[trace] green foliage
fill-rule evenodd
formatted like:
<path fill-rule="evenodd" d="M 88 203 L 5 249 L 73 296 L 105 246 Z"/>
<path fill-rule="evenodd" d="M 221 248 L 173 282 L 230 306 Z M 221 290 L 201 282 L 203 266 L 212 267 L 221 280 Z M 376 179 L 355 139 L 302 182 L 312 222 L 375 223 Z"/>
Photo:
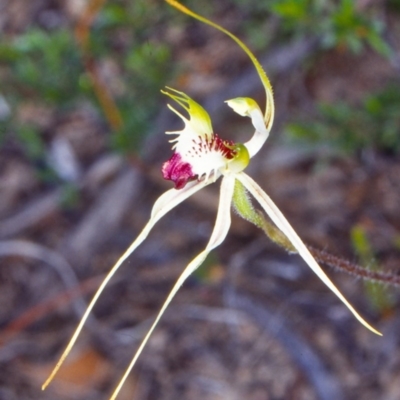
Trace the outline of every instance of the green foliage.
<path fill-rule="evenodd" d="M 165 74 L 168 70 L 168 66 L 170 59 L 170 51 L 166 45 L 154 42 L 146 42 L 142 44 L 134 47 L 128 51 L 123 62 L 125 83 L 129 90 L 118 102 L 119 109 L 122 115 L 124 123 L 124 128 L 113 136 L 113 145 L 118 149 L 125 152 L 138 149 L 140 142 L 149 128 L 149 124 L 156 111 L 156 107 L 159 103 L 155 100 L 159 97 L 159 90 L 165 85 Z"/>
<path fill-rule="evenodd" d="M 83 93 L 80 83 L 80 78 L 84 73 L 79 53 L 71 33 L 65 29 L 61 29 L 49 32 L 34 27 L 8 41 L 2 41 L 0 47 L 0 70 L 2 77 L 1 94 L 7 102 L 11 109 L 11 113 L 0 124 L 1 135 L 0 140 L 4 141 L 10 139 L 19 146 L 20 150 L 32 164 L 39 179 L 44 182 L 52 182 L 57 181 L 56 175 L 46 163 L 46 144 L 38 127 L 21 121 L 18 115 L 19 107 L 24 103 L 28 102 L 45 107 L 58 107 L 68 105 L 82 97 Z"/>
<path fill-rule="evenodd" d="M 325 36 L 323 40 L 328 47 L 339 45 L 344 46 L 356 53 L 361 51 L 365 42 L 377 51 L 385 55 L 389 55 L 390 49 L 383 40 L 381 36 L 384 27 L 383 22 L 373 16 L 356 11 L 356 3 L 352 0 L 341 0 L 339 6 L 334 11 L 331 18 L 325 22 L 327 24 Z"/>
<path fill-rule="evenodd" d="M 35 166 L 35 174 L 40 181 L 53 184 L 60 181 L 54 170 L 50 167 L 46 161 L 46 145 L 38 130 L 28 125 L 21 125 L 16 126 L 14 139 L 17 139 L 22 151 L 27 159 Z"/>
<path fill-rule="evenodd" d="M 400 12 L 400 0 L 388 0 L 387 3 L 388 8 L 394 12 Z"/>
<path fill-rule="evenodd" d="M 87 50 L 95 68 L 99 68 L 110 59 L 117 69 L 111 78 L 118 82 L 118 89 L 111 94 L 122 116 L 124 126 L 121 130 L 110 136 L 110 144 L 119 151 L 128 152 L 138 152 L 140 142 L 149 130 L 153 118 L 156 112 L 160 97 L 159 91 L 171 73 L 170 52 L 166 44 L 157 39 L 157 23 L 162 29 L 163 13 L 154 12 L 155 2 L 145 0 L 130 2 L 122 0 L 104 4 L 90 31 L 90 37 Z M 93 89 L 93 84 L 85 68 L 82 51 L 77 44 L 73 29 L 68 27 L 56 28 L 49 32 L 34 26 L 16 36 L 0 42 L 0 75 L 2 79 L 1 92 L 12 110 L 11 115 L 5 120 L 0 121 L 2 134 L 0 139 L 5 140 L 8 133 L 16 132 L 15 136 L 21 143 L 22 148 L 30 154 L 38 151 L 39 145 L 34 135 L 27 135 L 30 127 L 22 126 L 17 117 L 18 108 L 21 103 L 31 102 L 56 108 L 75 105 L 84 99 L 98 105 L 100 112 L 104 112 Z"/>
<path fill-rule="evenodd" d="M 356 53 L 360 52 L 367 44 L 380 53 L 386 55 L 390 53 L 389 47 L 382 38 L 384 24 L 376 10 L 370 7 L 361 11 L 357 9 L 357 3 L 353 0 L 272 0 L 263 2 L 257 1 L 235 0 L 235 3 L 249 13 L 251 22 L 249 25 L 253 25 L 254 29 L 248 31 L 251 36 L 263 31 L 262 27 L 269 13 L 279 17 L 282 35 L 299 36 L 307 34 L 317 36 L 325 48 L 340 47 L 345 47 Z"/>
<path fill-rule="evenodd" d="M 324 48 L 344 48 L 358 54 L 368 45 L 381 54 L 387 56 L 391 54 L 391 50 L 383 38 L 385 23 L 381 16 L 381 6 L 370 5 L 361 9 L 356 1 L 352 0 L 271 0 L 267 1 L 249 0 L 233 0 L 239 9 L 241 14 L 246 16 L 242 24 L 247 36 L 246 40 L 254 49 L 265 48 L 271 39 L 271 20 L 268 16 L 273 15 L 279 18 L 279 24 L 274 34 L 274 41 L 306 35 L 317 37 Z M 396 0 L 392 0 L 390 9 L 395 9 Z"/>
<path fill-rule="evenodd" d="M 35 128 L 34 130 L 32 127 L 23 125 L 23 126 L 16 130 L 16 135 L 22 144 L 24 152 L 27 157 L 28 158 L 33 161 L 38 161 L 44 157 L 45 153 L 45 145 L 42 139 Z"/>
<path fill-rule="evenodd" d="M 399 132 L 400 120 L 400 115 L 398 111 L 400 107 L 400 93 L 395 85 L 390 85 L 381 92 L 367 96 L 360 106 L 352 106 L 344 102 L 333 104 L 319 104 L 319 115 L 311 121 L 288 124 L 288 131 L 293 138 L 311 143 L 318 146 L 323 145 L 346 155 L 354 155 L 365 148 L 397 155 L 400 151 L 400 136 Z"/>
<path fill-rule="evenodd" d="M 62 29 L 49 33 L 36 28 L 32 28 L 9 42 L 2 42 L 0 49 L 0 66 L 4 70 L 5 78 L 2 83 L 2 91 L 7 99 L 16 102 L 26 98 L 34 99 L 50 104 L 64 104 L 74 98 L 79 91 L 79 77 L 82 72 L 82 66 L 76 46 L 70 32 Z"/>
<path fill-rule="evenodd" d="M 321 38 L 322 43 L 326 48 L 339 47 L 345 47 L 356 53 L 360 52 L 366 43 L 382 54 L 387 55 L 391 52 L 381 36 L 384 26 L 383 22 L 373 12 L 357 11 L 355 0 L 342 0 L 338 1 L 322 0 L 275 0 L 269 3 L 272 12 L 281 18 L 285 29 L 290 32 L 294 32 L 298 34 L 310 33 L 316 35 Z"/>
<path fill-rule="evenodd" d="M 123 120 L 123 127 L 111 137 L 111 145 L 118 151 L 125 152 L 138 152 L 141 142 L 149 130 L 159 103 L 160 94 L 159 90 L 164 86 L 168 76 L 172 74 L 171 56 L 169 47 L 157 38 L 156 26 L 162 27 L 162 13 L 154 12 L 155 2 L 142 0 L 133 2 L 119 1 L 105 4 L 92 30 L 90 46 L 90 51 L 98 57 L 106 56 L 117 61 L 122 73 L 119 77 L 123 91 L 115 100 Z M 126 38 L 124 42 L 119 42 L 118 37 Z"/>

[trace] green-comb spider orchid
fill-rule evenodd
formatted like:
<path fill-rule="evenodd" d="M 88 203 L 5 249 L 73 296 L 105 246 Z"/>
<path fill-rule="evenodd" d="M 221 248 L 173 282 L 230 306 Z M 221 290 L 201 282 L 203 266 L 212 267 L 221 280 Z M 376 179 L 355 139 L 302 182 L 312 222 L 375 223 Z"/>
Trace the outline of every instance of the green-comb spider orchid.
<path fill-rule="evenodd" d="M 260 64 L 251 52 L 237 37 L 218 25 L 193 12 L 174 0 L 165 0 L 171 5 L 183 12 L 221 31 L 233 39 L 246 53 L 254 64 L 266 92 L 266 109 L 264 115 L 255 101 L 249 98 L 238 98 L 226 101 L 228 105 L 239 114 L 250 118 L 255 131 L 251 139 L 242 145 L 224 140 L 214 133 L 209 115 L 199 104 L 183 93 L 170 88 L 162 92 L 181 106 L 189 114 L 188 119 L 170 105 L 167 106 L 182 119 L 185 125 L 183 130 L 166 133 L 178 135 L 173 141 L 173 155 L 162 167 L 163 178 L 174 181 L 175 187 L 162 194 L 154 204 L 149 221 L 136 239 L 114 265 L 95 294 L 62 356 L 44 385 L 43 390 L 50 383 L 73 346 L 97 300 L 107 284 L 121 265 L 144 240 L 158 220 L 175 207 L 193 194 L 222 177 L 216 222 L 210 239 L 205 249 L 192 260 L 185 268 L 170 292 L 155 320 L 135 354 L 124 375 L 110 398 L 115 399 L 161 317 L 182 284 L 202 263 L 210 252 L 224 241 L 230 227 L 231 219 L 231 206 L 236 196 L 240 196 L 245 188 L 257 201 L 283 235 L 285 243 L 290 243 L 290 250 L 296 251 L 316 274 L 366 328 L 379 335 L 382 335 L 366 322 L 345 298 L 323 271 L 287 220 L 269 197 L 253 179 L 243 172 L 250 160 L 260 149 L 268 137 L 274 118 L 274 104 L 271 84 Z M 238 181 L 243 186 L 238 190 Z M 245 213 L 238 211 L 245 217 Z"/>

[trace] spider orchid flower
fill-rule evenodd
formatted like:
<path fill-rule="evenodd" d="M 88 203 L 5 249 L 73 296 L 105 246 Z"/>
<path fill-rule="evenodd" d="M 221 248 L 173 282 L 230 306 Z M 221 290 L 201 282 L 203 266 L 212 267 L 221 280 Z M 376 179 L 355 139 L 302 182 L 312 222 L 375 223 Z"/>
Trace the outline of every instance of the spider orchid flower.
<path fill-rule="evenodd" d="M 276 227 L 281 238 L 277 242 L 284 245 L 288 250 L 297 252 L 324 283 L 347 307 L 359 322 L 376 334 L 382 335 L 361 317 L 326 275 L 287 220 L 270 198 L 254 180 L 244 172 L 251 158 L 256 155 L 268 137 L 274 119 L 274 103 L 270 81 L 257 60 L 247 47 L 235 36 L 225 29 L 193 12 L 174 0 L 165 0 L 171 5 L 183 12 L 221 31 L 230 37 L 248 54 L 258 73 L 266 93 L 266 109 L 264 115 L 255 100 L 244 97 L 225 101 L 235 112 L 242 116 L 249 117 L 255 131 L 251 139 L 243 144 L 220 138 L 213 130 L 210 117 L 203 107 L 182 92 L 169 88 L 162 92 L 179 105 L 187 112 L 188 118 L 170 105 L 167 106 L 184 121 L 184 130 L 165 133 L 176 136 L 172 141 L 174 153 L 171 158 L 163 164 L 162 171 L 164 178 L 173 182 L 175 187 L 162 194 L 154 204 L 149 221 L 136 239 L 114 265 L 95 294 L 59 361 L 42 388 L 45 389 L 52 380 L 75 343 L 91 311 L 107 284 L 122 264 L 146 238 L 155 224 L 167 213 L 195 193 L 222 177 L 219 202 L 215 225 L 208 243 L 204 250 L 189 263 L 179 277 L 166 299 L 148 332 L 144 338 L 110 399 L 115 399 L 164 312 L 185 280 L 200 266 L 210 252 L 224 241 L 231 225 L 231 205 L 235 206 L 240 215 L 259 226 L 254 217 L 255 213 L 243 195 L 244 192 L 250 193 L 270 218 Z"/>

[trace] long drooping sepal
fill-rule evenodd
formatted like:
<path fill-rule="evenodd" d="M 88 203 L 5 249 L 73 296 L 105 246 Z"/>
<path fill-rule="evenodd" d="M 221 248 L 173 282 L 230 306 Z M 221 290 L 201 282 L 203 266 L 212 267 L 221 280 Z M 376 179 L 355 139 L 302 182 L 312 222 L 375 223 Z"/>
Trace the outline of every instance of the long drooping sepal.
<path fill-rule="evenodd" d="M 162 316 L 179 289 L 186 280 L 203 262 L 211 250 L 215 248 L 223 242 L 228 232 L 231 222 L 230 207 L 233 194 L 235 180 L 234 176 L 229 174 L 223 178 L 220 191 L 220 197 L 216 222 L 210 239 L 205 249 L 190 262 L 179 277 L 169 294 L 152 325 L 135 354 L 124 375 L 109 400 L 115 400 L 118 394 L 141 353 Z"/>
<path fill-rule="evenodd" d="M 348 308 L 359 322 L 371 331 L 378 335 L 383 336 L 380 332 L 375 329 L 364 320 L 336 287 L 318 264 L 305 245 L 291 226 L 287 220 L 270 198 L 254 180 L 244 173 L 242 172 L 236 175 L 236 177 L 255 198 L 269 216 L 274 223 L 284 234 L 289 240 L 297 251 L 308 265 L 325 284 Z"/>
<path fill-rule="evenodd" d="M 146 238 L 157 221 L 163 217 L 167 213 L 183 201 L 212 182 L 201 181 L 199 182 L 191 182 L 182 190 L 170 189 L 158 198 L 153 207 L 150 219 L 137 238 L 117 261 L 104 279 L 88 306 L 67 346 L 55 367 L 48 378 L 42 386 L 42 391 L 48 386 L 55 376 L 62 364 L 74 345 L 90 313 L 107 284 L 122 264 L 132 253 Z"/>
<path fill-rule="evenodd" d="M 266 74 L 261 65 L 247 46 L 238 38 L 230 32 L 219 25 L 192 11 L 175 0 L 164 0 L 169 4 L 184 13 L 206 24 L 211 26 L 227 35 L 237 43 L 249 57 L 253 63 L 264 87 L 266 94 L 266 108 L 264 118 L 265 129 L 261 129 L 260 132 L 256 127 L 256 132 L 254 136 L 257 146 L 253 145 L 251 141 L 251 147 L 254 147 L 254 151 L 249 151 L 252 157 L 261 147 L 267 138 L 273 122 L 275 109 L 274 108 L 274 103 L 272 86 L 267 75 Z"/>

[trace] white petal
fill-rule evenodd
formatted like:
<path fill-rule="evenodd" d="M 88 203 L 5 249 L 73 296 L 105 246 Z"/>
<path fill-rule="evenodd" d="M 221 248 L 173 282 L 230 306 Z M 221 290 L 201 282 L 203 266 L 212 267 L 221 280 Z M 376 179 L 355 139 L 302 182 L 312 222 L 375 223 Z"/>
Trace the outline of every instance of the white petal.
<path fill-rule="evenodd" d="M 244 144 L 247 148 L 251 157 L 253 157 L 261 148 L 267 139 L 268 138 L 270 129 L 266 127 L 265 123 L 264 118 L 259 108 L 258 108 L 251 111 L 249 115 L 252 121 L 252 123 L 256 130 L 254 134 L 250 140 Z"/>
<path fill-rule="evenodd" d="M 158 198 L 153 207 L 149 221 L 135 240 L 118 260 L 109 272 L 96 292 L 88 306 L 66 348 L 49 377 L 43 385 L 41 390 L 44 390 L 52 380 L 74 345 L 87 319 L 94 306 L 107 284 L 122 264 L 132 253 L 146 238 L 156 222 L 160 219 L 167 213 L 183 201 L 199 190 L 213 182 L 210 181 L 202 181 L 200 182 L 191 182 L 184 188 L 180 190 L 170 189 Z"/>
<path fill-rule="evenodd" d="M 118 394 L 133 367 L 148 341 L 151 335 L 168 306 L 181 286 L 190 275 L 200 266 L 207 256 L 209 252 L 223 242 L 228 232 L 231 221 L 231 216 L 230 211 L 235 179 L 233 175 L 229 175 L 224 177 L 221 184 L 219 205 L 216 223 L 207 247 L 188 264 L 179 277 L 169 294 L 151 327 L 147 333 L 135 354 L 124 375 L 109 400 L 114 400 Z"/>
<path fill-rule="evenodd" d="M 251 120 L 253 125 L 256 130 L 251 139 L 244 144 L 248 150 L 251 158 L 259 151 L 269 136 L 269 132 L 272 125 L 273 115 L 268 114 L 273 112 L 273 100 L 271 96 L 267 96 L 268 104 L 272 103 L 272 108 L 267 107 L 266 116 L 270 115 L 267 123 L 257 103 L 252 98 L 243 97 L 227 100 L 226 103 L 237 113 L 242 116 L 249 117 Z"/>
<path fill-rule="evenodd" d="M 318 264 L 305 245 L 280 211 L 270 198 L 254 180 L 242 172 L 235 176 L 256 199 L 264 209 L 276 226 L 284 233 L 301 256 L 309 266 L 316 274 L 347 307 L 361 324 L 376 334 L 381 336 L 383 335 L 367 323 L 357 312 L 336 287 Z"/>

